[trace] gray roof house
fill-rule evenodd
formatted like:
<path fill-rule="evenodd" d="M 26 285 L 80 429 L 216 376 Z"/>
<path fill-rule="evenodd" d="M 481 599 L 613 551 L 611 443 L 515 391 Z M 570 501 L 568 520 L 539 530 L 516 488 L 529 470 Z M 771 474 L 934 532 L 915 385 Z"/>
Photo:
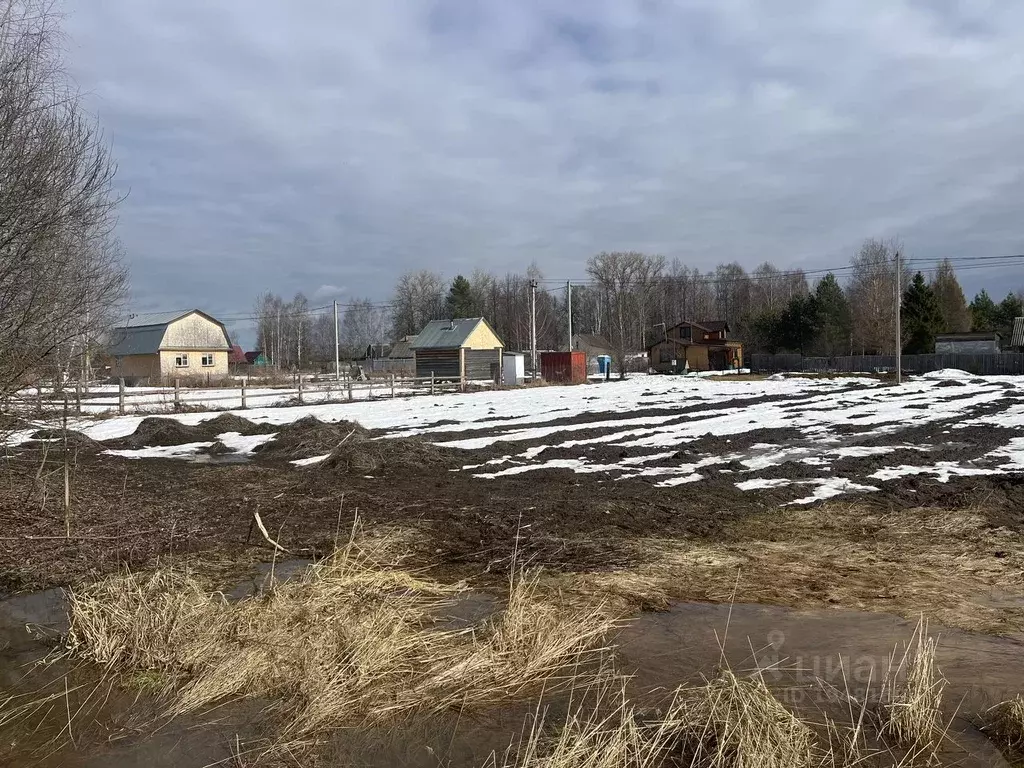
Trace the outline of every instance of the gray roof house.
<path fill-rule="evenodd" d="M 417 336 L 413 335 L 407 335 L 392 344 L 388 357 L 392 360 L 410 360 L 414 358 L 414 354 L 412 348 L 412 343 L 416 341 Z"/>
<path fill-rule="evenodd" d="M 147 380 L 202 376 L 209 377 L 227 375 L 231 343 L 224 324 L 198 309 L 166 313 L 155 313 L 137 316 L 112 331 L 108 352 L 115 362 L 115 376 L 136 380 Z"/>
<path fill-rule="evenodd" d="M 500 381 L 503 343 L 483 317 L 430 321 L 410 344 L 415 358 L 416 376 L 440 378 L 448 380 L 477 380 Z"/>

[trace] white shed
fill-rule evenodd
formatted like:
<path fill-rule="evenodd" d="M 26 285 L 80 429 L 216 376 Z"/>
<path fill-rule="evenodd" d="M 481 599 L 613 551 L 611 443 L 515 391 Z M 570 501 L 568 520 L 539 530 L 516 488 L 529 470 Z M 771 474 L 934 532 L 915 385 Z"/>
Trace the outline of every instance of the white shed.
<path fill-rule="evenodd" d="M 521 385 L 525 383 L 525 355 L 521 353 L 506 352 L 502 354 L 502 384 L 508 386 Z"/>

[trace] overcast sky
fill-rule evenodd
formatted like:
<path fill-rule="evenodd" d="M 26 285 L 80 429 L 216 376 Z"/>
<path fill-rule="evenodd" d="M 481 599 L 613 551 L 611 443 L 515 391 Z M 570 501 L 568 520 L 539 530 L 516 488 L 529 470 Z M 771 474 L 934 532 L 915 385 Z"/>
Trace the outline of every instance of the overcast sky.
<path fill-rule="evenodd" d="M 130 260 L 136 311 L 198 307 L 223 315 L 245 313 L 261 290 L 304 291 L 316 301 L 389 296 L 396 273 L 425 266 L 444 273 L 521 270 L 535 259 L 548 277 L 581 278 L 587 257 L 600 250 L 637 249 L 681 258 L 702 269 L 736 259 L 749 268 L 767 259 L 783 266 L 822 267 L 846 263 L 864 237 L 899 235 L 915 257 L 1024 253 L 1024 3 L 944 0 L 308 0 L 65 0 L 70 69 L 113 144 L 120 167 L 117 183 L 130 194 L 121 210 L 119 231 Z M 973 271 L 961 276 L 969 294 L 986 283 L 997 294 L 1024 286 L 1024 275 Z"/>

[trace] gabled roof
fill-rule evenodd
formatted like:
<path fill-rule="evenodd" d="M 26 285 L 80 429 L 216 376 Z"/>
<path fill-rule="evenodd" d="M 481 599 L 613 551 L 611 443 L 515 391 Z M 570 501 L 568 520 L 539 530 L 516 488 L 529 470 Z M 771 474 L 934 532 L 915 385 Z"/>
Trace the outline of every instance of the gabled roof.
<path fill-rule="evenodd" d="M 229 364 L 240 364 L 246 362 L 246 356 L 240 345 L 232 345 L 232 346 L 228 354 L 228 360 Z"/>
<path fill-rule="evenodd" d="M 1010 345 L 1012 347 L 1024 347 L 1024 317 L 1016 317 L 1014 321 Z"/>
<path fill-rule="evenodd" d="M 494 334 L 493 330 L 482 316 L 472 318 L 457 318 L 450 320 L 435 320 L 428 323 L 410 345 L 412 350 L 433 349 L 450 349 L 463 347 L 468 339 L 482 322 Z"/>
<path fill-rule="evenodd" d="M 404 337 L 392 345 L 389 355 L 389 359 L 410 359 L 414 357 L 412 349 L 412 344 L 417 339 L 417 335 L 410 335 Z"/>
<path fill-rule="evenodd" d="M 597 352 L 611 352 L 611 345 L 605 337 L 593 334 L 578 334 L 574 336 L 573 343 L 574 349 L 585 348 Z"/>
<path fill-rule="evenodd" d="M 261 358 L 266 359 L 262 357 L 264 353 L 260 350 L 257 350 L 244 353 L 245 361 L 251 364 L 255 363 Z"/>
<path fill-rule="evenodd" d="M 225 339 L 229 339 L 225 325 L 208 314 L 197 309 L 158 313 L 144 313 L 130 317 L 126 323 L 113 329 L 111 336 L 111 346 L 109 353 L 116 357 L 141 354 L 154 354 L 158 353 L 168 325 L 192 314 L 197 314 L 218 325 L 224 332 Z"/>
<path fill-rule="evenodd" d="M 715 320 L 705 321 L 701 321 L 690 324 L 701 328 L 709 332 L 713 332 L 724 331 L 728 332 L 731 330 L 727 321 Z"/>

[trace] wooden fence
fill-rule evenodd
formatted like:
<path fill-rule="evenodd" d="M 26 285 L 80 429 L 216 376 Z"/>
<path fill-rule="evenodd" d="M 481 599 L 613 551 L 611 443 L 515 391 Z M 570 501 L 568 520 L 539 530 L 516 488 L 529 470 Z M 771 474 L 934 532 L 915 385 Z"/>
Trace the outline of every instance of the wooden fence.
<path fill-rule="evenodd" d="M 896 355 L 868 355 L 832 357 L 806 357 L 796 354 L 755 354 L 750 355 L 751 371 L 765 373 L 788 372 L 814 372 L 863 373 L 896 371 Z M 979 375 L 1024 375 L 1024 353 L 1005 352 L 994 354 L 944 354 L 902 355 L 899 366 L 903 372 L 918 374 L 944 369 L 958 369 Z"/>
<path fill-rule="evenodd" d="M 56 391 L 42 387 L 22 392 L 4 402 L 4 410 L 33 414 L 40 416 L 56 413 L 84 414 L 108 412 L 144 414 L 149 413 L 193 411 L 240 410 L 256 407 L 285 407 L 307 404 L 326 404 L 467 391 L 467 382 L 441 380 L 434 377 L 398 377 L 392 374 L 386 377 L 370 378 L 365 381 L 347 380 L 305 381 L 299 377 L 293 387 L 252 387 L 243 381 L 236 387 L 221 387 L 209 389 L 186 387 L 175 381 L 172 387 L 134 390 L 121 379 L 115 392 L 104 390 L 85 391 L 79 383 L 72 388 Z"/>

